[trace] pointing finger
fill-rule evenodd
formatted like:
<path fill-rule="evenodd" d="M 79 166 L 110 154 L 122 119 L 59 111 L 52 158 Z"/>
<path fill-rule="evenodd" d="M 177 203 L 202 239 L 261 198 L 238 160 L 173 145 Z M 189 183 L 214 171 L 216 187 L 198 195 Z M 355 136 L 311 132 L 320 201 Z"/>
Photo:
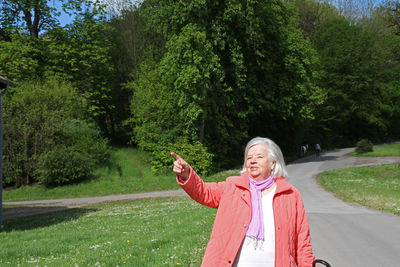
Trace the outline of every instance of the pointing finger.
<path fill-rule="evenodd" d="M 175 153 L 176 152 L 172 152 L 170 153 L 172 157 L 173 157 L 177 160 L 180 159 L 180 156 Z"/>

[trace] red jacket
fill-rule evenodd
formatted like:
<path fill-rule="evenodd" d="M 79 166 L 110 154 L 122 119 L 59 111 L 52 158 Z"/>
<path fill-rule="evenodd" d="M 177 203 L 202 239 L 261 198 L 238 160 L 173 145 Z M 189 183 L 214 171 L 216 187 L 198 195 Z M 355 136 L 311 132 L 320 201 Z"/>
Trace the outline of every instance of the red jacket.
<path fill-rule="evenodd" d="M 210 239 L 206 249 L 202 264 L 203 267 L 209 267 L 232 266 L 238 253 L 245 236 L 251 217 L 251 199 L 247 172 L 240 176 L 227 177 L 226 181 L 217 183 L 205 183 L 191 168 L 189 179 L 184 182 L 177 180 L 190 197 L 201 204 L 218 209 Z M 277 185 L 276 192 L 273 199 L 273 205 L 275 225 L 275 267 L 311 267 L 314 259 L 310 238 L 308 221 L 300 194 L 293 186 L 288 183 L 281 177 L 276 180 Z"/>

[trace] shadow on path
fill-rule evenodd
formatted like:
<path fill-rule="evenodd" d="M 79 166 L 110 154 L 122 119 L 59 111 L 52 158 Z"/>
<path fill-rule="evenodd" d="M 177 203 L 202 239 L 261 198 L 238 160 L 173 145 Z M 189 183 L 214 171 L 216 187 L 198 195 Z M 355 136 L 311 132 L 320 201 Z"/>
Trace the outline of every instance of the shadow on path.
<path fill-rule="evenodd" d="M 298 159 L 288 164 L 288 165 L 305 163 L 312 162 L 317 162 L 332 161 L 336 160 L 340 157 L 338 156 L 337 156 L 321 154 L 318 158 L 316 155 L 307 156 L 302 158 L 300 158 Z"/>
<path fill-rule="evenodd" d="M 46 227 L 57 224 L 72 221 L 84 216 L 89 213 L 97 211 L 99 209 L 91 208 L 71 208 L 60 206 L 39 207 L 30 207 L 16 208 L 5 212 L 4 228 L 0 229 L 0 232 L 22 231 Z M 11 212 L 19 212 L 23 215 L 20 217 L 15 217 L 11 220 L 7 220 L 7 213 Z M 27 215 L 28 211 L 32 213 L 32 216 Z M 26 216 L 30 217 L 22 218 Z"/>

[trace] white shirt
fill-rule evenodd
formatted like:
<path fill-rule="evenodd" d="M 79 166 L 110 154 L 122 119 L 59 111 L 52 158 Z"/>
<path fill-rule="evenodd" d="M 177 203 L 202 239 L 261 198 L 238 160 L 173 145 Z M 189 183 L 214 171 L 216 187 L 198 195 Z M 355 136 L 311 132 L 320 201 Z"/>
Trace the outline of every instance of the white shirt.
<path fill-rule="evenodd" d="M 276 185 L 274 185 L 272 189 L 267 193 L 262 194 L 262 208 L 264 224 L 264 242 L 261 242 L 254 239 L 246 236 L 238 255 L 236 262 L 234 266 L 241 267 L 275 267 L 275 232 L 274 219 L 273 208 L 272 204 L 274 195 L 276 190 Z"/>

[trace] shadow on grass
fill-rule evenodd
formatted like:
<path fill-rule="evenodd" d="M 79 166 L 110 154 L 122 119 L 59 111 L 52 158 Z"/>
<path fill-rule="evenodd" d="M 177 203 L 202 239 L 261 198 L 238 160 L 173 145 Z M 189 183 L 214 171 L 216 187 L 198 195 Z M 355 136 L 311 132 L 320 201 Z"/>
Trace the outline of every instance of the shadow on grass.
<path fill-rule="evenodd" d="M 25 207 L 11 208 L 6 209 L 3 213 L 3 222 L 4 228 L 0 229 L 0 232 L 20 231 L 29 230 L 46 227 L 56 224 L 75 220 L 89 213 L 97 211 L 97 209 L 93 208 L 69 208 L 65 206 L 33 206 L 29 207 Z"/>
<path fill-rule="evenodd" d="M 329 156 L 322 154 L 319 156 L 318 157 L 314 154 L 315 155 L 306 156 L 302 158 L 300 158 L 290 163 L 288 163 L 288 165 L 293 164 L 305 163 L 312 162 L 319 162 L 336 160 L 336 159 L 340 157 L 336 156 Z"/>

